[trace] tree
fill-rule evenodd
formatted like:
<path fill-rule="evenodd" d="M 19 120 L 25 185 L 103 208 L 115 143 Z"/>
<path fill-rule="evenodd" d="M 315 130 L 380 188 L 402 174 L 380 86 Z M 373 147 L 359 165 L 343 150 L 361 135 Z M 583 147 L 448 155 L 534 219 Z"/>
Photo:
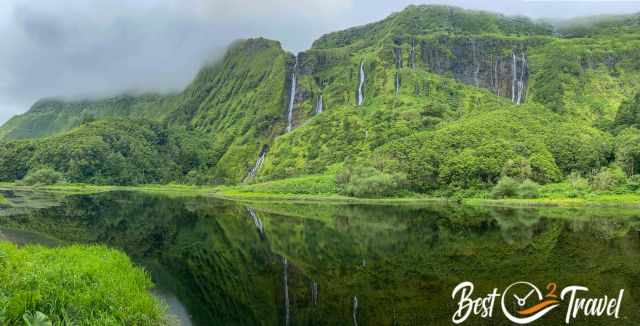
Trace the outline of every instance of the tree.
<path fill-rule="evenodd" d="M 624 129 L 616 138 L 615 144 L 616 142 L 615 157 L 616 161 L 624 170 L 629 177 L 640 172 L 640 130 L 633 127 Z"/>
<path fill-rule="evenodd" d="M 640 91 L 633 98 L 622 102 L 618 110 L 615 120 L 615 124 L 618 128 L 631 127 L 640 127 Z"/>

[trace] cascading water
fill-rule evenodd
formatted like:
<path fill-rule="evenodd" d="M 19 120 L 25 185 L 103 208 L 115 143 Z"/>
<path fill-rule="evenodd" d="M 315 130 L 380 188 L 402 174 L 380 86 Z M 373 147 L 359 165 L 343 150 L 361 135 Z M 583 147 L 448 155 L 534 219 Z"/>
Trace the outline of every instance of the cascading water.
<path fill-rule="evenodd" d="M 295 59 L 295 63 L 292 74 L 291 81 L 290 99 L 289 103 L 288 112 L 288 122 L 286 131 L 289 132 L 292 130 L 293 118 L 293 112 L 295 100 L 296 92 L 296 72 L 298 64 L 298 56 L 296 55 Z"/>
<path fill-rule="evenodd" d="M 395 48 L 394 51 L 396 63 L 395 85 L 395 95 L 398 96 L 400 91 L 400 70 L 402 67 L 402 56 L 401 49 L 399 48 Z"/>
<path fill-rule="evenodd" d="M 315 112 L 317 114 L 319 114 L 323 112 L 323 96 L 321 95 L 319 95 L 317 100 Z"/>
<path fill-rule="evenodd" d="M 516 57 L 515 52 L 512 52 L 513 63 L 512 64 L 512 91 L 511 93 L 512 97 L 512 101 L 514 104 L 516 100 L 516 96 L 517 68 Z"/>
<path fill-rule="evenodd" d="M 268 145 L 264 145 L 256 162 L 254 166 L 249 172 L 247 177 L 256 177 L 257 173 L 264 162 L 265 159 L 269 148 Z"/>
<path fill-rule="evenodd" d="M 358 308 L 358 300 L 357 296 L 354 296 L 353 299 L 353 320 L 354 326 L 358 326 L 357 316 Z"/>
<path fill-rule="evenodd" d="M 498 69 L 499 61 L 499 57 L 500 56 L 496 55 L 494 60 L 494 64 L 492 80 L 492 84 L 496 93 L 497 96 L 500 96 L 499 80 Z"/>
<path fill-rule="evenodd" d="M 288 262 L 286 257 L 283 257 L 283 278 L 284 288 L 285 310 L 285 326 L 288 326 L 290 322 L 289 294 L 288 287 Z"/>
<path fill-rule="evenodd" d="M 402 68 L 402 52 L 401 48 L 394 48 L 394 53 L 396 69 L 398 69 Z"/>
<path fill-rule="evenodd" d="M 520 78 L 518 81 L 518 93 L 517 100 L 516 104 L 521 104 L 522 99 L 523 95 L 524 85 L 525 72 L 527 68 L 527 63 L 524 52 L 522 54 L 521 63 L 522 61 L 522 66 Z"/>
<path fill-rule="evenodd" d="M 414 69 L 415 69 L 415 38 L 413 38 L 410 52 L 409 56 L 411 68 Z"/>
<path fill-rule="evenodd" d="M 313 281 L 311 285 L 311 301 L 314 306 L 317 306 L 318 302 L 318 286 L 317 282 Z"/>
<path fill-rule="evenodd" d="M 475 66 L 474 75 L 474 82 L 476 87 L 479 87 L 480 83 L 479 84 L 479 79 L 480 63 L 477 57 L 477 46 L 474 40 L 472 40 L 472 50 L 473 62 Z"/>
<path fill-rule="evenodd" d="M 363 104 L 364 100 L 363 90 L 365 79 L 364 62 L 361 62 L 359 72 L 359 81 L 358 92 L 357 105 L 360 106 Z"/>
<path fill-rule="evenodd" d="M 258 216 L 256 210 L 251 207 L 246 207 L 247 210 L 249 214 L 257 228 L 261 238 L 264 238 L 264 226 L 262 222 Z"/>
<path fill-rule="evenodd" d="M 526 57 L 523 51 L 521 55 L 521 58 L 517 58 L 515 51 L 512 51 L 512 102 L 517 105 L 521 104 L 523 99 L 524 87 L 524 81 L 525 75 L 527 68 L 527 64 Z M 521 64 L 521 69 L 520 74 L 518 77 L 518 60 Z"/>

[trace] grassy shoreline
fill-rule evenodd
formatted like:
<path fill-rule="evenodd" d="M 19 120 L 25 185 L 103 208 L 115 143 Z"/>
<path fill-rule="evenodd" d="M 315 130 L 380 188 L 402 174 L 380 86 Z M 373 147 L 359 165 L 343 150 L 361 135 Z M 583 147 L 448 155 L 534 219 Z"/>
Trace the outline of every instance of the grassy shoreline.
<path fill-rule="evenodd" d="M 107 186 L 83 184 L 61 184 L 46 186 L 21 186 L 10 183 L 0 183 L 0 190 L 37 191 L 43 191 L 70 194 L 89 194 L 113 191 L 137 191 L 146 193 L 166 195 L 172 197 L 193 197 L 197 196 L 212 197 L 229 200 L 250 202 L 255 201 L 319 202 L 336 203 L 381 204 L 414 204 L 440 202 L 453 202 L 476 206 L 529 207 L 615 207 L 640 208 L 640 194 L 631 193 L 619 194 L 590 194 L 573 198 L 560 196 L 546 197 L 531 199 L 517 199 L 513 198 L 493 199 L 474 197 L 467 198 L 439 197 L 432 197 L 425 195 L 415 194 L 404 197 L 378 198 L 360 198 L 345 196 L 337 194 L 310 194 L 278 193 L 247 191 L 241 186 L 218 186 L 160 185 L 117 186 Z"/>

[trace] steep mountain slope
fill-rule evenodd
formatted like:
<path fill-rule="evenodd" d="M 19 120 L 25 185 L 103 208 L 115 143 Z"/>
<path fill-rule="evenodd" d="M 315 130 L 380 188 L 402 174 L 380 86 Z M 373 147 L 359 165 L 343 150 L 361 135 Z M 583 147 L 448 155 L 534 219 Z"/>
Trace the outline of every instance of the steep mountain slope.
<path fill-rule="evenodd" d="M 410 180 L 418 190 L 456 184 L 464 187 L 495 183 L 507 161 L 521 158 L 540 169 L 535 181 L 546 182 L 557 180 L 573 170 L 587 172 L 607 164 L 612 152 L 610 136 L 596 128 L 608 130 L 622 101 L 633 96 L 640 88 L 639 48 L 638 33 L 614 37 L 564 39 L 550 36 L 548 28 L 529 22 L 523 30 L 507 24 L 514 21 L 500 16 L 462 11 L 460 20 L 456 18 L 457 9 L 437 6 L 411 7 L 381 22 L 323 36 L 312 49 L 299 55 L 301 64 L 296 109 L 303 121 L 313 114 L 314 103 L 321 97 L 326 111 L 290 134 L 277 138 L 258 178 L 271 179 L 334 171 L 333 164 L 360 160 L 388 171 L 404 171 L 415 179 L 420 168 L 420 180 Z M 375 148 L 406 136 L 405 144 L 411 144 L 402 154 L 382 156 Z M 451 129 L 451 121 L 466 116 L 458 125 L 456 135 L 435 129 Z M 364 102 L 358 107 L 359 79 L 363 74 L 365 78 L 363 86 Z M 475 160 L 461 166 L 464 157 L 456 155 L 465 150 Z M 408 150 L 421 159 L 412 166 L 406 159 Z M 437 140 L 441 134 L 453 139 L 457 136 L 466 141 Z M 455 22 L 466 23 L 476 27 L 466 30 Z M 468 34 L 444 32 L 438 29 L 464 31 Z M 486 23 L 480 27 L 473 25 L 474 18 Z M 537 105 L 522 105 L 530 102 L 545 105 L 547 110 Z M 476 163 L 475 171 L 462 171 L 472 166 Z M 448 19 L 441 11 L 454 13 Z M 419 28 L 411 28 L 417 19 Z M 490 24 L 497 20 L 505 24 Z"/>
<path fill-rule="evenodd" d="M 254 39 L 233 43 L 223 60 L 203 68 L 193 82 L 179 95 L 107 101 L 91 104 L 45 102 L 0 129 L 0 137 L 15 138 L 42 136 L 67 130 L 82 122 L 82 114 L 103 117 L 118 115 L 156 119 L 168 135 L 178 135 L 189 154 L 177 161 L 179 172 L 152 180 L 224 184 L 269 180 L 313 174 L 333 175 L 354 169 L 372 174 L 394 175 L 416 191 L 434 191 L 440 189 L 483 188 L 495 183 L 506 167 L 521 166 L 529 178 L 541 183 L 557 181 L 572 172 L 590 173 L 616 160 L 612 138 L 629 125 L 616 122 L 619 106 L 628 107 L 640 89 L 640 30 L 633 18 L 616 21 L 616 28 L 625 32 L 613 35 L 609 24 L 592 33 L 558 35 L 551 26 L 520 18 L 443 6 L 412 6 L 381 21 L 322 36 L 310 49 L 295 56 L 285 52 L 277 41 Z M 47 143 L 51 146 L 64 137 L 32 142 L 10 142 L 4 145 L 5 151 Z M 45 163 L 26 159 L 25 170 Z M 16 174 L 0 176 L 3 181 L 15 178 Z M 189 137 L 203 138 L 191 143 Z M 64 157 L 74 162 L 82 158 Z"/>
<path fill-rule="evenodd" d="M 175 111 L 169 116 L 168 123 L 173 126 L 182 126 L 203 131 L 213 138 L 213 154 L 210 160 L 211 173 L 216 182 L 238 182 L 242 180 L 255 162 L 261 149 L 285 129 L 283 117 L 286 107 L 285 103 L 288 66 L 293 66 L 293 58 L 282 50 L 279 42 L 262 39 L 253 39 L 236 43 L 230 48 L 222 61 L 214 65 L 204 68 L 189 87 L 184 92 L 182 101 Z"/>

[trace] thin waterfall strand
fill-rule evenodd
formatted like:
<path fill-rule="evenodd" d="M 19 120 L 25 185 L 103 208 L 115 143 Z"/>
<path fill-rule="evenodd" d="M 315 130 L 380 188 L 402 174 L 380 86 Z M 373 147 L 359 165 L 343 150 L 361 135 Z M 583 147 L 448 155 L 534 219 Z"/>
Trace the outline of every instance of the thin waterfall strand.
<path fill-rule="evenodd" d="M 268 151 L 268 147 L 264 146 L 254 166 L 249 172 L 248 177 L 255 177 L 261 166 L 263 164 L 266 157 Z"/>
<path fill-rule="evenodd" d="M 520 78 L 518 82 L 518 90 L 517 103 L 515 104 L 521 104 L 523 96 L 524 86 L 524 82 L 525 72 L 527 68 L 527 63 L 524 51 L 522 54 L 522 60 L 521 58 L 522 65 Z"/>
<path fill-rule="evenodd" d="M 358 300 L 357 296 L 354 296 L 353 299 L 353 320 L 354 326 L 358 326 L 357 316 L 358 308 Z"/>
<path fill-rule="evenodd" d="M 364 100 L 363 90 L 365 79 L 364 62 L 361 62 L 359 72 L 359 79 L 358 94 L 357 105 L 360 106 L 363 104 Z"/>
<path fill-rule="evenodd" d="M 512 93 L 511 91 L 512 98 L 512 102 L 515 103 L 516 101 L 516 92 L 517 72 L 517 68 L 516 57 L 515 52 L 512 52 L 513 63 L 512 64 Z"/>
<path fill-rule="evenodd" d="M 290 99 L 289 103 L 288 112 L 288 122 L 286 131 L 289 132 L 292 130 L 293 116 L 293 112 L 295 100 L 296 92 L 296 72 L 298 64 L 298 59 L 297 54 L 295 58 L 295 63 L 292 74 L 291 81 Z"/>
<path fill-rule="evenodd" d="M 259 232 L 260 236 L 264 237 L 264 226 L 262 222 L 258 216 L 256 210 L 250 207 L 246 207 L 248 212 L 254 223 Z"/>
<path fill-rule="evenodd" d="M 414 69 L 415 69 L 415 38 L 412 38 L 412 45 L 410 54 L 411 68 Z"/>
<path fill-rule="evenodd" d="M 321 95 L 320 94 L 317 101 L 315 113 L 318 114 L 322 113 L 323 111 L 323 96 Z"/>
<path fill-rule="evenodd" d="M 288 326 L 290 322 L 289 294 L 288 287 L 288 262 L 286 257 L 283 257 L 283 272 L 284 276 L 283 277 L 284 287 L 285 309 L 285 326 Z"/>
<path fill-rule="evenodd" d="M 313 281 L 311 285 L 311 301 L 314 306 L 317 306 L 318 302 L 318 286 L 317 282 Z"/>

